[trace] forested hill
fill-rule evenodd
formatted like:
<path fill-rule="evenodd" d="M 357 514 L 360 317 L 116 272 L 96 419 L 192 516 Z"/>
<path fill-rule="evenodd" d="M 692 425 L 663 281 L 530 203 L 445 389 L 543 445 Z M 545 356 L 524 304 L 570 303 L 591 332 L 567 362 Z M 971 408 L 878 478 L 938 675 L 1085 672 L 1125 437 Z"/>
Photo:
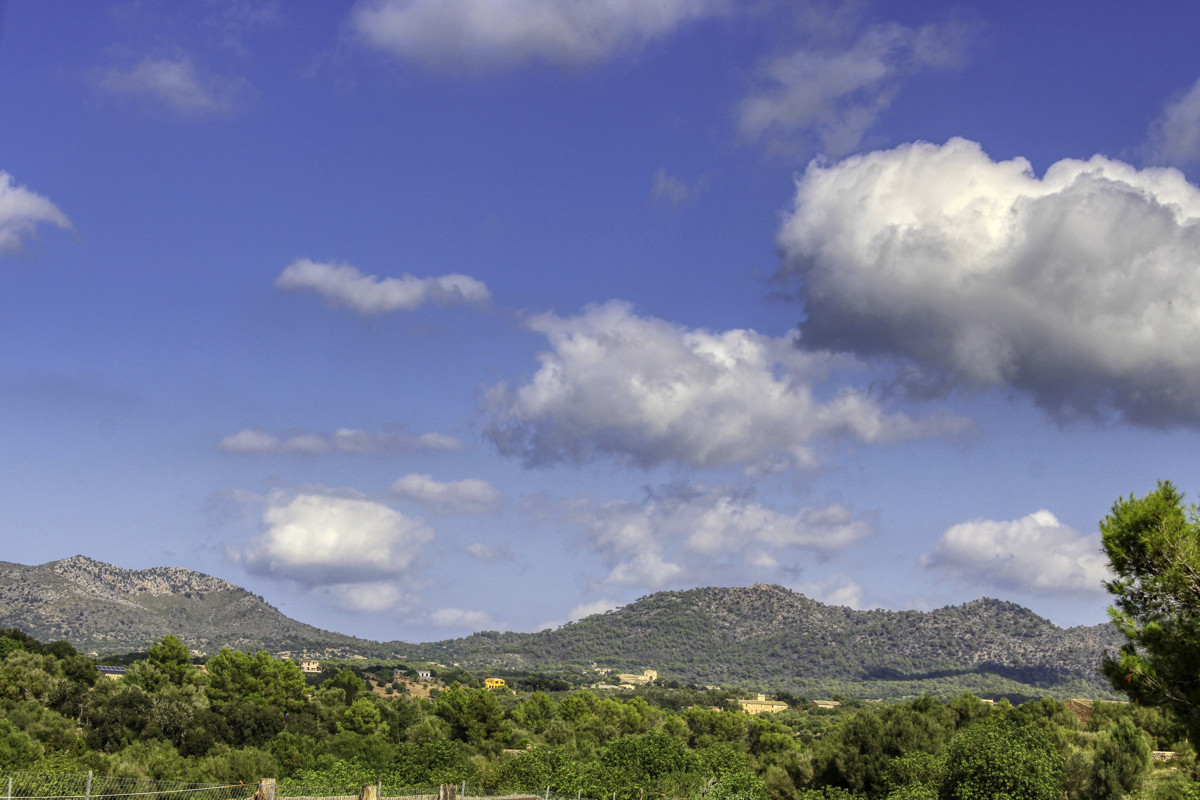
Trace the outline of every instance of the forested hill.
<path fill-rule="evenodd" d="M 1021 606 L 989 598 L 933 611 L 861 611 L 825 605 L 777 585 L 658 592 L 622 608 L 550 630 L 532 634 L 484 632 L 460 639 L 423 644 L 369 641 L 319 629 L 291 619 L 246 590 L 226 581 L 177 567 L 132 571 L 79 556 L 36 566 L 0 562 L 0 627 L 17 627 L 44 641 L 63 639 L 82 650 L 109 654 L 141 650 L 171 632 L 192 648 L 213 654 L 221 647 L 326 656 L 349 656 L 456 664 L 468 670 L 593 673 L 592 666 L 626 671 L 657 670 L 664 679 L 703 685 L 869 697 L 971 691 L 982 696 L 1110 696 L 1097 670 L 1102 652 L 1118 650 L 1121 638 L 1111 625 L 1062 629 Z"/>
<path fill-rule="evenodd" d="M 1118 650 L 1122 638 L 1111 624 L 1063 629 L 1015 604 L 988 598 L 932 611 L 861 611 L 823 604 L 779 586 L 761 584 L 743 588 L 706 588 L 653 594 L 627 606 L 550 631 L 533 634 L 483 632 L 464 638 L 413 647 L 412 656 L 460 663 L 468 667 L 531 669 L 554 663 L 589 663 L 631 671 L 651 668 L 685 682 L 732 685 L 751 680 L 757 685 L 797 691 L 839 691 L 855 695 L 902 694 L 961 689 L 993 694 L 1045 693 L 1106 696 L 1109 691 L 1097 671 L 1102 652 Z"/>
<path fill-rule="evenodd" d="M 66 640 L 79 649 L 107 654 L 143 650 L 167 634 L 175 634 L 191 648 L 213 654 L 224 645 L 234 649 L 260 649 L 382 656 L 391 651 L 379 643 L 325 631 L 288 618 L 257 596 L 224 580 L 182 568 L 162 567 L 134 571 L 79 556 L 34 566 L 0 562 L 0 628 L 16 627 L 43 641 Z"/>

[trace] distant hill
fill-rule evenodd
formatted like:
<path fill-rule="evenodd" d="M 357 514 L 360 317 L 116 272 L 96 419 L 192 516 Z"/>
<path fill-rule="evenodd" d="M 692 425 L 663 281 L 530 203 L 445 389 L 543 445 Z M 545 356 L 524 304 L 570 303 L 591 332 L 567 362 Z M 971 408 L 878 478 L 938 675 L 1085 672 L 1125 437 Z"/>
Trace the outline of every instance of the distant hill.
<path fill-rule="evenodd" d="M 0 627 L 17 627 L 43 641 L 66 640 L 82 651 L 109 654 L 144 650 L 167 634 L 176 634 L 190 648 L 212 654 L 224 646 L 240 649 L 385 656 L 392 651 L 381 644 L 324 630 L 290 619 L 257 596 L 229 582 L 184 568 L 164 567 L 133 571 L 78 555 L 33 567 L 0 561 Z"/>
<path fill-rule="evenodd" d="M 1016 604 L 988 598 L 932 611 L 860 611 L 823 604 L 782 587 L 771 585 L 658 592 L 618 609 L 540 633 L 481 632 L 464 638 L 421 644 L 370 641 L 326 631 L 292 620 L 247 590 L 217 578 L 177 567 L 133 571 L 77 556 L 36 566 L 0 562 L 0 627 L 18 627 L 44 641 L 65 639 L 81 650 L 114 653 L 141 650 L 170 632 L 193 648 L 214 654 L 221 646 L 333 656 L 350 656 L 457 664 L 471 671 L 590 672 L 595 667 L 634 671 L 655 668 L 664 679 L 697 684 L 787 691 L 822 696 L 894 697 L 929 692 L 941 695 L 969 690 L 981 696 L 1112 696 L 1096 670 L 1102 653 L 1119 649 L 1122 637 L 1111 625 L 1063 629 Z"/>
<path fill-rule="evenodd" d="M 533 669 L 550 664 L 588 664 L 632 670 L 655 668 L 663 675 L 698 684 L 755 685 L 800 692 L 862 696 L 890 696 L 970 690 L 985 696 L 1034 696 L 1044 694 L 1103 697 L 1112 695 L 1097 669 L 1102 652 L 1118 650 L 1123 639 L 1111 624 L 1063 629 L 1019 605 L 989 598 L 928 612 L 868 610 L 825 605 L 779 586 L 762 584 L 740 588 L 703 588 L 655 593 L 630 605 L 553 630 L 534 634 L 485 632 L 459 639 L 414 646 L 410 656 L 496 669 Z"/>

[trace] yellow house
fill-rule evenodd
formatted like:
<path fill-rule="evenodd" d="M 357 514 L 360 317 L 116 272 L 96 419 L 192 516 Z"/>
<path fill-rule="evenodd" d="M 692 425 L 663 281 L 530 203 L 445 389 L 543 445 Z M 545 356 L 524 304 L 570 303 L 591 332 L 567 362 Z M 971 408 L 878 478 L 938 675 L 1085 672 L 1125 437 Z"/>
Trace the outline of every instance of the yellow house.
<path fill-rule="evenodd" d="M 318 660 L 312 659 L 301 659 L 300 666 L 303 673 L 312 674 L 321 672 L 320 663 Z"/>
<path fill-rule="evenodd" d="M 749 714 L 776 713 L 782 712 L 788 708 L 788 704 L 781 701 L 767 700 L 765 694 L 758 694 L 756 699 L 740 699 L 738 702 L 744 711 Z"/>
<path fill-rule="evenodd" d="M 488 690 L 506 688 L 506 683 L 504 679 L 496 678 L 485 678 L 484 684 L 484 688 Z"/>

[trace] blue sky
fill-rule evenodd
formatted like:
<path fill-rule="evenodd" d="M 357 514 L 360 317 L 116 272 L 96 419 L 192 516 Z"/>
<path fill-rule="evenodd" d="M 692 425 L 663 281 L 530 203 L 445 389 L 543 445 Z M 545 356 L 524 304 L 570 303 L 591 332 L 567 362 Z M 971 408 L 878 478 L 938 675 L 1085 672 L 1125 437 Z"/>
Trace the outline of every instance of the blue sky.
<path fill-rule="evenodd" d="M 1192 40 L 1200 15 L 1193 3 L 909 4 L 702 0 L 350 0 L 0 2 L 0 506 L 5 560 L 32 565 L 80 553 L 125 567 L 186 566 L 247 586 L 296 619 L 369 638 L 429 641 L 487 629 L 537 631 L 665 589 L 771 582 L 855 608 L 934 608 L 990 595 L 1022 603 L 1063 626 L 1105 620 L 1104 567 L 1095 528 L 1115 499 L 1169 478 L 1189 492 L 1200 438 L 1200 57 Z"/>

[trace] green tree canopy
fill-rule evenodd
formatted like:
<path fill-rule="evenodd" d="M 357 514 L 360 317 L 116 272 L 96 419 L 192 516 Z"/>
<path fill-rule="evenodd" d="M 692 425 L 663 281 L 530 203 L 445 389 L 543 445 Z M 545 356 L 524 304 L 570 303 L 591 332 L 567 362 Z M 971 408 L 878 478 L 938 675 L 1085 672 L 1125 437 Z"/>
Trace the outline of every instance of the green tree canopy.
<path fill-rule="evenodd" d="M 1118 500 L 1100 526 L 1104 547 L 1116 578 L 1105 585 L 1115 598 L 1109 614 L 1127 640 L 1117 658 L 1106 656 L 1101 668 L 1115 689 L 1140 704 L 1170 708 L 1179 717 L 1194 741 L 1200 738 L 1200 590 L 1200 518 L 1194 505 L 1184 506 L 1183 496 L 1169 481 L 1160 481 L 1155 491 L 1142 498 L 1130 497 Z"/>

